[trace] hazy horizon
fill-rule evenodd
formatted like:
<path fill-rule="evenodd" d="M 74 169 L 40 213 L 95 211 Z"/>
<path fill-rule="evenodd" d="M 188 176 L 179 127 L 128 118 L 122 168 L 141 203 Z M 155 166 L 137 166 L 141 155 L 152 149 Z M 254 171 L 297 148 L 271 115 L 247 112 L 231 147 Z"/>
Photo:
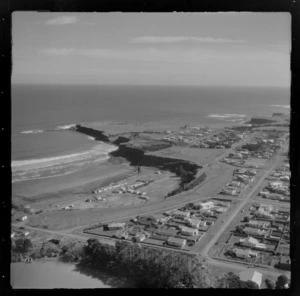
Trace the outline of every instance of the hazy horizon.
<path fill-rule="evenodd" d="M 13 61 L 12 84 L 33 84 L 144 85 L 247 86 L 274 86 L 289 87 L 290 83 L 291 18 L 289 13 L 260 13 L 242 12 L 198 13 L 59 13 L 37 12 L 14 12 L 12 16 Z"/>

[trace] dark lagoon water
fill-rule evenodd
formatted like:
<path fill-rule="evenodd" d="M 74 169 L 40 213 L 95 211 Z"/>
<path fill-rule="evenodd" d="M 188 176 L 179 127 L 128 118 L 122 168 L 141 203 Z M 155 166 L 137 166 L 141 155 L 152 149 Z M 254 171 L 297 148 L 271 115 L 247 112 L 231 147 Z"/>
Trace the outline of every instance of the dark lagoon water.
<path fill-rule="evenodd" d="M 130 283 L 123 278 L 121 279 L 115 276 L 111 276 L 106 273 L 94 270 L 88 267 L 84 267 L 74 264 L 69 264 L 52 261 L 48 261 L 44 262 L 34 262 L 29 264 L 21 263 L 11 263 L 11 284 L 13 289 L 42 289 L 65 288 L 81 289 L 84 288 L 123 288 L 134 287 Z"/>
<path fill-rule="evenodd" d="M 12 85 L 12 160 L 24 160 L 57 156 L 75 153 L 93 147 L 96 143 L 77 133 L 65 130 L 72 124 L 86 122 L 117 121 L 142 122 L 179 120 L 192 123 L 199 123 L 209 125 L 224 123 L 240 123 L 246 115 L 251 116 L 270 115 L 274 112 L 289 112 L 290 96 L 289 89 L 277 88 L 249 88 L 173 86 L 127 86 L 63 85 Z"/>

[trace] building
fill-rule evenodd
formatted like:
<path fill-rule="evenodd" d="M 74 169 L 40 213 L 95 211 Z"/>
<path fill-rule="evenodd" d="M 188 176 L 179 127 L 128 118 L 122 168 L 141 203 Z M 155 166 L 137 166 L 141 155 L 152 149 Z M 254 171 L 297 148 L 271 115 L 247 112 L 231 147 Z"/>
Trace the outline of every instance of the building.
<path fill-rule="evenodd" d="M 162 214 L 154 214 L 156 215 L 151 215 L 151 217 L 155 222 L 164 224 L 165 223 L 171 218 Z"/>
<path fill-rule="evenodd" d="M 236 257 L 245 259 L 246 258 L 253 257 L 257 257 L 258 255 L 258 253 L 256 252 L 254 252 L 248 249 L 244 249 L 236 248 L 234 251 L 234 252 L 236 256 Z"/>
<path fill-rule="evenodd" d="M 243 246 L 252 248 L 260 250 L 266 250 L 266 245 L 261 243 L 256 239 L 252 237 L 248 237 L 250 238 L 242 239 L 240 240 L 240 244 Z"/>
<path fill-rule="evenodd" d="M 134 241 L 136 242 L 140 242 L 146 239 L 146 235 L 143 233 L 137 233 L 133 238 Z"/>
<path fill-rule="evenodd" d="M 186 219 L 187 223 L 190 227 L 197 228 L 200 226 L 200 225 L 203 226 L 207 225 L 206 224 L 205 222 L 205 225 L 201 225 L 202 224 L 200 223 L 204 221 L 200 221 L 199 219 L 186 218 L 185 221 Z"/>
<path fill-rule="evenodd" d="M 211 209 L 213 206 L 214 208 L 214 203 L 211 201 L 206 201 L 208 202 L 196 203 L 195 206 L 200 206 L 200 208 L 204 210 Z"/>
<path fill-rule="evenodd" d="M 260 204 L 259 209 L 258 207 L 258 211 L 264 211 L 269 212 L 273 211 L 273 205 L 267 204 Z"/>
<path fill-rule="evenodd" d="M 256 217 L 258 217 L 270 219 L 274 219 L 274 215 L 273 215 L 270 213 L 262 209 L 259 209 L 255 214 Z"/>
<path fill-rule="evenodd" d="M 247 271 L 240 272 L 239 275 L 240 280 L 244 282 L 251 281 L 257 284 L 259 288 L 261 287 L 262 279 L 262 274 L 254 270 L 245 270 Z"/>
<path fill-rule="evenodd" d="M 28 219 L 28 217 L 26 216 L 21 216 L 23 217 L 19 218 L 20 221 L 24 221 Z"/>
<path fill-rule="evenodd" d="M 251 220 L 246 224 L 250 227 L 259 228 L 270 228 L 271 224 L 270 222 L 266 221 L 259 221 L 255 220 Z"/>
<path fill-rule="evenodd" d="M 192 236 L 194 236 L 198 235 L 198 230 L 194 228 L 182 227 L 181 229 L 181 233 L 185 235 Z"/>
<path fill-rule="evenodd" d="M 214 208 L 214 211 L 218 213 L 222 213 L 226 212 L 227 208 L 223 207 L 218 207 Z"/>
<path fill-rule="evenodd" d="M 240 240 L 240 244 L 243 246 L 249 247 L 253 247 L 257 244 L 259 243 L 258 240 L 252 237 L 247 237 L 249 238 L 241 239 Z"/>
<path fill-rule="evenodd" d="M 237 190 L 236 189 L 226 188 L 222 190 L 223 193 L 229 195 L 237 195 Z"/>
<path fill-rule="evenodd" d="M 110 223 L 112 224 L 108 224 L 107 227 L 109 230 L 117 230 L 124 229 L 126 225 L 125 223 Z"/>
<path fill-rule="evenodd" d="M 178 210 L 174 212 L 173 211 L 173 216 L 177 217 L 175 218 L 179 218 L 183 219 L 190 216 L 190 212 L 186 212 Z"/>
<path fill-rule="evenodd" d="M 249 227 L 245 227 L 244 232 L 248 235 L 260 236 L 265 237 L 267 235 L 267 231 L 262 229 L 255 228 Z"/>
<path fill-rule="evenodd" d="M 167 244 L 173 246 L 179 247 L 181 248 L 185 246 L 186 244 L 186 239 L 182 239 L 173 237 L 169 237 L 167 241 Z"/>

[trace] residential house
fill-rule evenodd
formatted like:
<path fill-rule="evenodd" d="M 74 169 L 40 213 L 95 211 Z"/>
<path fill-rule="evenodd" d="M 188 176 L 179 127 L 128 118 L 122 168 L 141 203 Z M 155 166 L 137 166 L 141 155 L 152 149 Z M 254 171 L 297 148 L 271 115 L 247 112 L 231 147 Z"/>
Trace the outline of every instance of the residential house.
<path fill-rule="evenodd" d="M 182 239 L 173 237 L 169 237 L 167 241 L 167 244 L 173 246 L 179 247 L 181 248 L 185 246 L 186 244 L 186 239 Z"/>
<path fill-rule="evenodd" d="M 222 213 L 226 212 L 227 208 L 223 207 L 217 207 L 213 209 L 216 213 Z"/>
<path fill-rule="evenodd" d="M 133 238 L 134 241 L 136 242 L 140 242 L 146 239 L 146 235 L 143 233 L 137 233 Z"/>
<path fill-rule="evenodd" d="M 260 210 L 260 208 L 256 213 L 255 211 L 255 216 L 258 217 L 270 219 L 274 219 L 274 215 L 273 215 L 270 213 L 264 210 Z"/>
<path fill-rule="evenodd" d="M 214 207 L 214 202 L 210 201 L 206 201 L 208 202 L 199 203 L 199 204 L 202 209 L 212 209 L 210 208 Z"/>
<path fill-rule="evenodd" d="M 124 229 L 126 225 L 126 223 L 110 223 L 112 224 L 108 224 L 107 227 L 109 230 L 117 230 Z"/>
<path fill-rule="evenodd" d="M 245 233 L 249 235 L 260 236 L 264 237 L 266 236 L 268 232 L 266 230 L 262 229 L 249 227 L 245 227 L 244 230 Z"/>
<path fill-rule="evenodd" d="M 270 228 L 270 224 L 271 225 L 269 221 L 263 221 L 251 220 L 246 224 L 250 227 L 259 228 Z"/>
<path fill-rule="evenodd" d="M 177 217 L 175 218 L 179 218 L 183 219 L 190 216 L 190 212 L 187 212 L 178 210 L 174 212 L 173 211 L 173 216 Z"/>
<path fill-rule="evenodd" d="M 258 256 L 258 253 L 250 250 L 248 249 L 243 249 L 237 248 L 234 250 L 235 255 L 239 258 L 243 258 L 256 257 Z"/>
<path fill-rule="evenodd" d="M 204 222 L 199 220 L 199 219 L 186 218 L 184 219 L 188 222 L 187 223 L 190 227 L 197 228 L 200 226 L 201 222 Z M 204 227 L 206 224 L 205 222 L 205 224 Z"/>
<path fill-rule="evenodd" d="M 181 229 L 181 233 L 185 235 L 192 236 L 194 236 L 198 235 L 198 230 L 194 228 L 182 227 Z"/>
<path fill-rule="evenodd" d="M 177 234 L 177 230 L 175 229 L 170 228 L 168 229 L 157 229 L 155 232 L 155 234 L 162 236 L 164 236 L 171 237 L 176 235 Z"/>
<path fill-rule="evenodd" d="M 247 247 L 254 248 L 260 250 L 266 250 L 266 245 L 261 243 L 256 239 L 252 237 L 249 237 L 245 239 L 241 239 L 240 242 L 241 245 Z"/>
<path fill-rule="evenodd" d="M 242 246 L 250 247 L 254 247 L 255 245 L 259 243 L 258 240 L 252 237 L 249 237 L 244 239 L 240 239 L 240 241 L 239 241 Z"/>
<path fill-rule="evenodd" d="M 253 282 L 257 284 L 259 288 L 261 287 L 262 279 L 262 274 L 254 270 L 246 270 L 244 271 L 239 273 L 239 277 L 241 281 L 245 282 L 249 281 Z"/>
<path fill-rule="evenodd" d="M 171 218 L 167 216 L 162 214 L 154 214 L 156 215 L 151 215 L 151 217 L 155 222 L 164 224 L 165 223 Z"/>
<path fill-rule="evenodd" d="M 223 191 L 222 192 L 227 195 L 237 195 L 237 190 L 232 188 L 225 188 L 221 190 Z"/>
<path fill-rule="evenodd" d="M 261 191 L 259 194 L 260 196 L 265 197 L 269 197 L 270 193 L 269 191 Z"/>

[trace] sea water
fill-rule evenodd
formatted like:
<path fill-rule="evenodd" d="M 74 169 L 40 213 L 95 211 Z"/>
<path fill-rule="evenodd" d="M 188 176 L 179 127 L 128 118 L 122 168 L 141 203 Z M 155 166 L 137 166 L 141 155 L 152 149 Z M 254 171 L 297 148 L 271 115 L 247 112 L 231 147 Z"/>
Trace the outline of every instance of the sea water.
<path fill-rule="evenodd" d="M 179 120 L 183 122 L 197 122 L 205 125 L 222 124 L 239 124 L 248 116 L 261 116 L 270 115 L 274 112 L 289 112 L 290 98 L 289 89 L 280 88 L 228 87 L 162 86 L 126 86 L 76 85 L 12 85 L 12 161 L 43 159 L 54 157 L 67 157 L 72 154 L 80 153 L 95 147 L 98 143 L 83 135 L 69 130 L 71 126 L 77 123 L 88 122 L 116 121 L 139 122 L 157 121 L 168 122 Z"/>

